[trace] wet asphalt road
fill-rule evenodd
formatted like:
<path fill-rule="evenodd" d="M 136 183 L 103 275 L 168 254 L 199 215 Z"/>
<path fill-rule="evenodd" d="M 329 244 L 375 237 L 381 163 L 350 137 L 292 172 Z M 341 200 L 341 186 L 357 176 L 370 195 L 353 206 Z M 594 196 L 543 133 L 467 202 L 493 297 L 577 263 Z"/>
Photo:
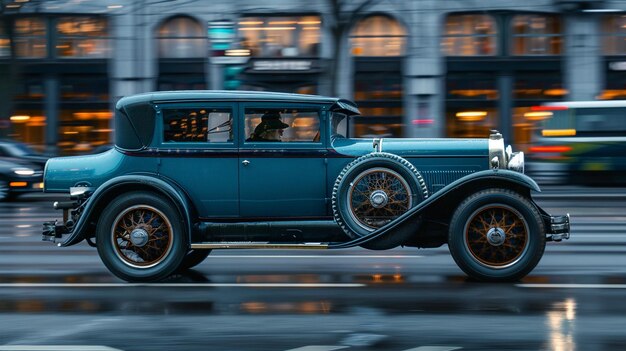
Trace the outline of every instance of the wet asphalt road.
<path fill-rule="evenodd" d="M 49 206 L 51 198 L 29 196 L 14 203 L 0 204 L 0 350 L 276 350 L 320 351 L 343 350 L 443 351 L 451 350 L 626 350 L 626 241 L 626 189 L 553 187 L 535 198 L 549 213 L 572 213 L 572 239 L 568 242 L 548 244 L 544 258 L 530 275 L 516 284 L 486 284 L 469 281 L 456 266 L 445 247 L 423 250 L 404 248 L 386 251 L 351 249 L 339 251 L 221 251 L 212 253 L 197 269 L 175 275 L 161 283 L 149 285 L 126 284 L 110 275 L 99 259 L 95 250 L 84 243 L 71 248 L 58 248 L 38 240 L 41 222 L 58 216 Z"/>

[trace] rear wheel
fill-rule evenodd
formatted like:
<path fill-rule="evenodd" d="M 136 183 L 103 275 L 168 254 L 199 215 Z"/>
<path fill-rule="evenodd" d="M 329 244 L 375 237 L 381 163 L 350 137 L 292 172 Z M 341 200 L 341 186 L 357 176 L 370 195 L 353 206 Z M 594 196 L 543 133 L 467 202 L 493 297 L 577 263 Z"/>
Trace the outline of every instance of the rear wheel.
<path fill-rule="evenodd" d="M 536 206 L 526 198 L 519 194 L 508 190 L 500 189 L 489 189 L 475 193 L 460 204 L 453 215 L 450 225 L 449 234 L 449 248 L 452 256 L 461 269 L 471 277 L 485 281 L 515 281 L 525 276 L 537 265 L 543 254 L 545 247 L 545 233 L 544 226 Z"/>
<path fill-rule="evenodd" d="M 103 262 L 111 272 L 120 278 L 129 281 L 143 282 L 160 280 L 174 272 L 181 264 L 187 252 L 185 230 L 179 213 L 167 200 L 157 195 L 146 192 L 134 192 L 119 196 L 106 207 L 98 223 L 97 232 L 97 246 L 99 254 Z"/>

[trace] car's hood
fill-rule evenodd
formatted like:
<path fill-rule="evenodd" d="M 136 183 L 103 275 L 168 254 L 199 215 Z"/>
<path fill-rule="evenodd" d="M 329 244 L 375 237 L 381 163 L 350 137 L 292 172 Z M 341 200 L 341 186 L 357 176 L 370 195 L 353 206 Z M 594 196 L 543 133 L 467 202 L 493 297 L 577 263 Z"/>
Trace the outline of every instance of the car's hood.
<path fill-rule="evenodd" d="M 489 157 L 489 151 L 488 139 L 444 139 L 400 138 L 382 138 L 382 151 L 392 153 L 404 157 L 448 157 L 452 156 L 459 157 Z M 357 157 L 374 151 L 373 144 L 374 139 L 352 139 L 338 138 L 333 140 L 332 146 L 338 153 Z"/>
<path fill-rule="evenodd" d="M 16 167 L 30 168 L 36 171 L 42 171 L 43 167 L 23 159 L 7 157 L 0 157 L 0 172 L 7 172 Z"/>
<path fill-rule="evenodd" d="M 50 158 L 45 156 L 32 155 L 28 155 L 26 156 L 20 157 L 24 160 L 28 162 L 40 165 L 43 169 L 43 166 L 45 166 L 46 161 Z"/>
<path fill-rule="evenodd" d="M 25 167 L 32 168 L 36 170 L 42 170 L 43 167 L 37 164 L 36 163 L 26 159 L 10 157 L 0 157 L 0 163 L 4 166 L 21 167 Z"/>

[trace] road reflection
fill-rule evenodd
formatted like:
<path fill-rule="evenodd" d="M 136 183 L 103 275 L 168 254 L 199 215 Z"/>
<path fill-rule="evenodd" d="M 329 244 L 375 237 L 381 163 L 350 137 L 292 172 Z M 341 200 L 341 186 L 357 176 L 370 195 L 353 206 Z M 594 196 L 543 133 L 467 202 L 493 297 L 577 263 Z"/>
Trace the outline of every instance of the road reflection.
<path fill-rule="evenodd" d="M 575 333 L 576 311 L 577 305 L 575 299 L 569 298 L 563 301 L 555 303 L 552 310 L 547 312 L 547 325 L 549 329 L 549 349 L 555 351 L 574 351 L 576 348 L 574 337 Z"/>

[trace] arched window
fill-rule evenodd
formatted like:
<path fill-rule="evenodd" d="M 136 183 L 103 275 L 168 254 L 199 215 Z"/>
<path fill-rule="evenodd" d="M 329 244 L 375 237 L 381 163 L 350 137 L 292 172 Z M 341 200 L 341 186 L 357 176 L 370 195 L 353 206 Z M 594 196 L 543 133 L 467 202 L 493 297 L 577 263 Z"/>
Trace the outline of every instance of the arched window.
<path fill-rule="evenodd" d="M 602 21 L 603 49 L 603 53 L 606 55 L 626 55 L 626 14 L 620 14 L 618 15 L 610 15 L 605 17 Z"/>
<path fill-rule="evenodd" d="M 448 56 L 488 56 L 497 54 L 497 28 L 496 23 L 492 16 L 479 14 L 463 14 L 461 15 L 451 15 L 446 18 L 445 29 L 441 44 L 443 53 Z"/>
<path fill-rule="evenodd" d="M 355 56 L 401 56 L 405 54 L 406 40 L 406 31 L 400 23 L 391 17 L 380 15 L 368 17 L 362 20 L 355 26 L 350 35 L 351 53 Z"/>
<path fill-rule="evenodd" d="M 562 27 L 560 17 L 553 15 L 546 15 L 528 14 L 514 16 L 512 20 L 512 46 L 511 53 L 514 55 L 560 55 L 562 50 Z"/>
<path fill-rule="evenodd" d="M 157 35 L 159 58 L 194 58 L 207 56 L 207 39 L 203 26 L 193 19 L 188 17 L 175 17 L 166 21 L 159 27 Z"/>

